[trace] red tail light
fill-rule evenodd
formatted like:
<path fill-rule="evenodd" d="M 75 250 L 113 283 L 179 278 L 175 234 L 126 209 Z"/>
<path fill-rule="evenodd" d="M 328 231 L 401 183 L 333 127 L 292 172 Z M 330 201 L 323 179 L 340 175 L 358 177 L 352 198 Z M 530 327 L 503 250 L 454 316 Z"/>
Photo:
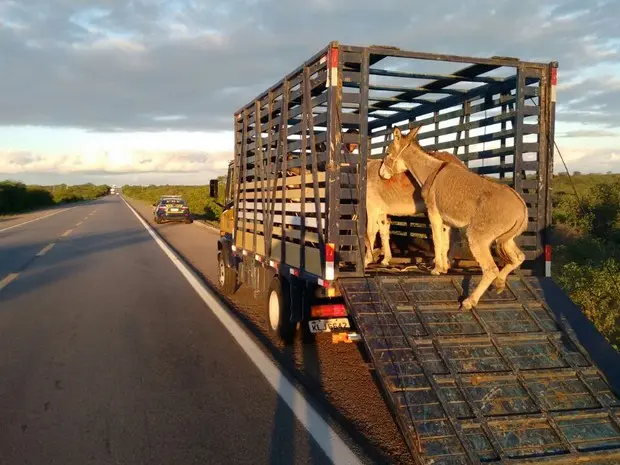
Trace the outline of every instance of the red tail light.
<path fill-rule="evenodd" d="M 347 317 L 347 312 L 346 307 L 342 302 L 337 304 L 327 304 L 312 306 L 311 309 L 311 318 L 322 318 L 343 317 Z"/>

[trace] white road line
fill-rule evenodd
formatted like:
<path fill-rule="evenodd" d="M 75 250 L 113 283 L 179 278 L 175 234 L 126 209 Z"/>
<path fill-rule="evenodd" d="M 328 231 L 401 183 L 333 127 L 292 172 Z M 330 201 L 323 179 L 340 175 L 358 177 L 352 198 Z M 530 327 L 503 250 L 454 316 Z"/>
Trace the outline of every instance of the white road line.
<path fill-rule="evenodd" d="M 19 273 L 9 273 L 5 278 L 0 281 L 0 290 L 1 290 L 5 287 L 11 282 L 18 277 Z"/>
<path fill-rule="evenodd" d="M 82 224 L 84 222 L 82 221 L 78 221 L 80 222 L 76 223 L 76 226 L 78 226 Z"/>
<path fill-rule="evenodd" d="M 8 231 L 8 230 L 34 222 L 43 219 L 50 217 L 59 213 L 67 211 L 72 209 L 76 206 L 65 209 L 59 210 L 43 216 L 30 220 L 21 223 L 2 229 L 0 229 L 0 232 Z"/>
<path fill-rule="evenodd" d="M 47 245 L 44 248 L 36 254 L 36 256 L 42 256 L 46 254 L 55 244 L 56 243 L 51 243 Z"/>
<path fill-rule="evenodd" d="M 74 229 L 70 229 L 66 231 L 60 236 L 63 237 L 68 236 L 73 230 Z"/>
<path fill-rule="evenodd" d="M 198 277 L 166 243 L 157 234 L 154 230 L 136 211 L 128 202 L 122 199 L 150 235 L 177 268 L 208 307 L 216 316 L 271 385 L 292 410 L 299 421 L 305 427 L 328 457 L 336 464 L 363 464 L 360 460 L 331 427 L 318 413 L 300 391 L 289 381 L 281 370 L 265 355 L 260 347 L 251 338 L 228 311 Z"/>

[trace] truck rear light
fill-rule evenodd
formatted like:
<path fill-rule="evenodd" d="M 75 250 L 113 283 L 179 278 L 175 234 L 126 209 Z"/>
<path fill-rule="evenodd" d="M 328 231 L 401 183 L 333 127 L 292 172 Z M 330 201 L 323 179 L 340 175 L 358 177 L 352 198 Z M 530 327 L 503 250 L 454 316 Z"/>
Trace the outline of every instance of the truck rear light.
<path fill-rule="evenodd" d="M 347 317 L 347 311 L 345 305 L 342 303 L 335 304 L 325 304 L 313 306 L 311 308 L 311 318 L 324 318 L 343 317 Z"/>
<path fill-rule="evenodd" d="M 325 272 L 325 280 L 331 281 L 334 280 L 335 274 L 334 261 L 335 263 L 335 245 L 332 243 L 325 243 L 325 259 L 326 263 Z"/>
<path fill-rule="evenodd" d="M 551 245 L 545 245 L 545 276 L 547 277 L 551 277 L 551 266 L 552 250 Z"/>

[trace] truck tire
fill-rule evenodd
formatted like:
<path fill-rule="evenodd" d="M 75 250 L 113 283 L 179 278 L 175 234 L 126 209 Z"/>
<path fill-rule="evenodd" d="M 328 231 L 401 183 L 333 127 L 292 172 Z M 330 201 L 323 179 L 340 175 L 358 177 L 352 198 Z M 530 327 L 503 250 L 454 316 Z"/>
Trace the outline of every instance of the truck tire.
<path fill-rule="evenodd" d="M 218 283 L 224 295 L 231 295 L 236 291 L 237 287 L 237 275 L 236 271 L 232 268 L 227 266 L 224 260 L 222 252 L 218 252 Z"/>
<path fill-rule="evenodd" d="M 289 288 L 286 282 L 283 284 L 279 276 L 275 276 L 272 280 L 266 298 L 266 303 L 269 332 L 274 335 L 281 341 L 288 345 L 292 343 L 294 339 L 296 331 L 296 324 L 291 321 L 291 314 Z"/>

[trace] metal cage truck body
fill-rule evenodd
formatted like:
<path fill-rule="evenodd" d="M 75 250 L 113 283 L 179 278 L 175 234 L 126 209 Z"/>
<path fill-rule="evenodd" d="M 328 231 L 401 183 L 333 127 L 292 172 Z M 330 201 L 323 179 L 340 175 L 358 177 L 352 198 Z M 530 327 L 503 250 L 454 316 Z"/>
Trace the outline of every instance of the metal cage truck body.
<path fill-rule="evenodd" d="M 333 42 L 315 56 L 234 114 L 235 152 L 228 173 L 218 252 L 221 289 L 231 294 L 243 283 L 265 298 L 270 330 L 290 342 L 299 324 L 311 332 L 331 332 L 335 340 L 360 340 L 371 358 L 388 403 L 417 464 L 452 465 L 485 463 L 620 464 L 620 402 L 618 396 L 620 357 L 550 277 L 551 180 L 552 176 L 557 74 L 557 63 L 534 63 L 506 57 L 478 58 L 411 52 L 385 46 L 348 46 Z M 432 241 L 427 214 L 389 217 L 391 262 L 365 265 L 367 192 L 370 160 L 384 158 L 394 126 L 406 130 L 421 124 L 420 143 L 427 151 L 449 151 L 466 163 L 467 169 L 513 187 L 528 205 L 529 227 L 516 241 L 527 257 L 520 270 L 510 275 L 503 294 L 487 291 L 472 311 L 459 310 L 459 299 L 475 286 L 481 274 L 460 237 L 452 238 L 452 268 L 447 275 L 430 276 Z M 212 183 L 212 195 L 217 196 L 217 182 Z M 368 246 L 374 249 L 375 238 L 369 238 Z"/>

